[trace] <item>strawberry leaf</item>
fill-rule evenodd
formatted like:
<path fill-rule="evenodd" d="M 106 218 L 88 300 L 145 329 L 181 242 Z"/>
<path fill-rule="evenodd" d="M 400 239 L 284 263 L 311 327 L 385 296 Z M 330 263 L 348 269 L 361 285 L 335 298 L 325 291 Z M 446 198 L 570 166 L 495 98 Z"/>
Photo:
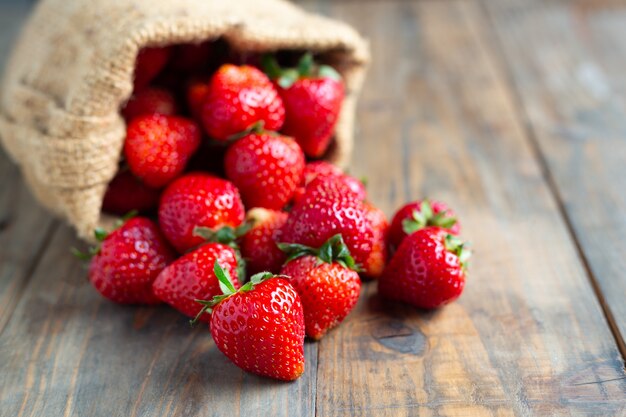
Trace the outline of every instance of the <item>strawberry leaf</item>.
<path fill-rule="evenodd" d="M 300 59 L 298 63 L 297 72 L 298 70 L 299 77 L 310 77 L 313 71 L 314 63 L 313 56 L 311 52 L 306 52 Z"/>
<path fill-rule="evenodd" d="M 456 236 L 451 234 L 447 234 L 444 240 L 444 244 L 447 250 L 453 253 L 458 256 L 461 265 L 464 271 L 467 269 L 468 262 L 471 256 L 471 252 L 468 248 L 468 244 L 463 242 L 460 238 Z"/>
<path fill-rule="evenodd" d="M 214 273 L 218 279 L 220 288 L 224 295 L 228 295 L 235 294 L 236 290 L 231 281 L 230 275 L 227 270 L 225 270 L 220 266 L 218 261 L 216 259 L 214 266 Z"/>
<path fill-rule="evenodd" d="M 281 76 L 282 70 L 275 57 L 269 54 L 265 54 L 262 58 L 262 66 L 264 71 L 268 76 L 271 80 L 277 79 Z"/>
<path fill-rule="evenodd" d="M 420 210 L 421 214 L 426 221 L 432 219 L 433 215 L 433 211 L 432 206 L 429 201 L 426 198 L 420 205 Z"/>
<path fill-rule="evenodd" d="M 279 242 L 277 245 L 280 250 L 284 252 L 288 255 L 287 259 L 285 263 L 287 263 L 293 260 L 301 257 L 307 255 L 313 255 L 317 256 L 318 252 L 317 250 L 311 247 L 305 245 L 294 243 Z"/>
<path fill-rule="evenodd" d="M 103 228 L 99 228 L 99 227 L 94 230 L 94 236 L 97 241 L 100 242 L 104 241 L 108 234 Z"/>
<path fill-rule="evenodd" d="M 288 89 L 299 79 L 299 75 L 298 70 L 292 69 L 288 69 L 283 71 L 280 77 L 277 82 L 283 89 Z"/>
<path fill-rule="evenodd" d="M 318 70 L 318 73 L 319 77 L 324 78 L 328 78 L 337 81 L 341 81 L 341 76 L 335 69 L 330 66 L 326 65 L 321 65 Z"/>

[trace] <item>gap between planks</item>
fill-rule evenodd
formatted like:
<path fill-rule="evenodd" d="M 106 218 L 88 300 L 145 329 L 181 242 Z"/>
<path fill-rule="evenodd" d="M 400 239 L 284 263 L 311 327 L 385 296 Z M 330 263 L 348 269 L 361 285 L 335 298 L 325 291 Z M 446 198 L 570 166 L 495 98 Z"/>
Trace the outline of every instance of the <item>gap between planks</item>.
<path fill-rule="evenodd" d="M 620 353 L 622 360 L 626 368 L 626 343 L 623 336 L 620 332 L 615 319 L 601 290 L 596 277 L 590 266 L 588 258 L 581 244 L 570 216 L 565 206 L 562 195 L 543 152 L 539 144 L 536 133 L 524 109 L 522 97 L 518 90 L 511 70 L 510 63 L 504 53 L 502 40 L 496 28 L 495 23 L 487 5 L 487 0 L 476 0 L 479 4 L 483 18 L 487 25 L 490 36 L 484 36 L 485 40 L 494 52 L 494 63 L 509 91 L 517 118 L 522 122 L 521 127 L 533 153 L 541 169 L 542 175 L 548 187 L 549 191 L 557 206 L 559 213 L 563 219 L 570 237 L 575 246 L 576 252 L 580 259 L 591 287 L 602 309 L 603 314 Z"/>

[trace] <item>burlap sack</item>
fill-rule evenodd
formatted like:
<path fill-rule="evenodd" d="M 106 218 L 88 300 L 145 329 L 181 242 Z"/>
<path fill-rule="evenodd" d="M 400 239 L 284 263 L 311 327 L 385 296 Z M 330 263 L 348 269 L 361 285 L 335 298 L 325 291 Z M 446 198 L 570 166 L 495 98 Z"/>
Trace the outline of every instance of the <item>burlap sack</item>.
<path fill-rule="evenodd" d="M 5 72 L 0 99 L 0 137 L 7 151 L 20 166 L 29 185 L 40 202 L 69 221 L 81 237 L 88 238 L 96 226 L 108 220 L 100 211 L 106 185 L 116 173 L 125 135 L 125 124 L 118 111 L 131 94 L 135 58 L 140 47 L 204 41 L 221 37 L 237 50 L 257 52 L 291 49 L 301 49 L 321 52 L 342 74 L 346 83 L 347 96 L 337 125 L 336 145 L 328 158 L 339 165 L 346 165 L 352 148 L 355 102 L 363 80 L 368 57 L 368 46 L 357 33 L 345 24 L 304 12 L 292 4 L 279 0 L 41 0 L 26 25 L 15 47 Z"/>

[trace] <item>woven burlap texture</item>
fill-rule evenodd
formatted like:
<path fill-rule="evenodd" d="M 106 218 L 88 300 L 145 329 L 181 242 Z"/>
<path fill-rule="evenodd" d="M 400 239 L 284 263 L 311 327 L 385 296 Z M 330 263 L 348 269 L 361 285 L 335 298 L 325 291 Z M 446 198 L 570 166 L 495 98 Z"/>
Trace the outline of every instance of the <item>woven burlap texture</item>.
<path fill-rule="evenodd" d="M 143 47 L 202 41 L 222 37 L 236 50 L 258 52 L 295 49 L 322 52 L 343 75 L 347 92 L 336 130 L 336 143 L 328 159 L 341 166 L 346 166 L 352 148 L 356 99 L 362 84 L 369 54 L 366 42 L 346 24 L 308 13 L 287 2 L 278 0 L 41 0 L 22 31 L 6 68 L 0 93 L 0 138 L 8 153 L 20 166 L 30 188 L 42 204 L 71 223 L 81 237 L 88 239 L 96 226 L 109 223 L 110 219 L 101 214 L 101 203 L 107 184 L 116 173 L 125 135 L 125 124 L 118 110 L 131 94 L 134 65 L 137 53 Z"/>

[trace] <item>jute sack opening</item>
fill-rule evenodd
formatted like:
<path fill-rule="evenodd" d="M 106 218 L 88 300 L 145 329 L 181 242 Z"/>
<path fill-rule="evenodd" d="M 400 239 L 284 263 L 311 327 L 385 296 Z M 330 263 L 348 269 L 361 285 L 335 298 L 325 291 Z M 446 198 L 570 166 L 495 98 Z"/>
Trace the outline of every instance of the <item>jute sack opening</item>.
<path fill-rule="evenodd" d="M 134 66 L 138 51 L 143 47 L 203 41 L 221 38 L 237 51 L 266 52 L 280 50 L 309 50 L 322 53 L 323 58 L 341 73 L 346 84 L 346 97 L 336 129 L 334 145 L 326 159 L 345 167 L 352 149 L 355 106 L 369 57 L 367 44 L 352 28 L 340 22 L 305 12 L 290 3 L 278 0 L 41 0 L 24 28 L 6 68 L 0 95 L 0 137 L 8 153 L 19 165 L 33 193 L 42 204 L 69 221 L 83 238 L 89 238 L 96 226 L 107 224 L 111 219 L 101 214 L 102 199 L 108 183 L 116 173 L 125 135 L 125 124 L 118 110 L 131 95 Z"/>

